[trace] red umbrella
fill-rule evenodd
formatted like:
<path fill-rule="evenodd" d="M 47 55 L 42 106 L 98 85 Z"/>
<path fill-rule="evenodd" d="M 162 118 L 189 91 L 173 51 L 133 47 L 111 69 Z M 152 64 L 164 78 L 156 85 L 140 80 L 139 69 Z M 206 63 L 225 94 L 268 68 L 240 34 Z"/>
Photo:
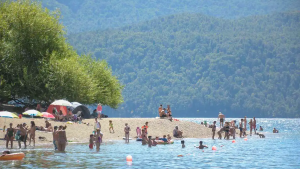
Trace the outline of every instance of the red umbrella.
<path fill-rule="evenodd" d="M 55 118 L 53 115 L 47 112 L 43 112 L 42 115 L 43 113 L 42 117 L 49 118 Z"/>

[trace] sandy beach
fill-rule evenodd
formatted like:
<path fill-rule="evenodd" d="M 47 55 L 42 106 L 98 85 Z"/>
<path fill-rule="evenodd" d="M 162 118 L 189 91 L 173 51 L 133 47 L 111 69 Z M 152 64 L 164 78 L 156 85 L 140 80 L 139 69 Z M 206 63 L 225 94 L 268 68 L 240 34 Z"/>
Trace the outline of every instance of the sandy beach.
<path fill-rule="evenodd" d="M 184 138 L 206 138 L 211 137 L 211 129 L 199 124 L 191 122 L 185 121 L 175 121 L 171 122 L 165 119 L 145 118 L 104 118 L 100 120 L 101 126 L 101 131 L 103 134 L 103 141 L 116 140 L 122 140 L 124 136 L 124 129 L 125 123 L 128 123 L 131 129 L 130 136 L 135 142 L 134 138 L 136 135 L 136 128 L 143 126 L 147 121 L 149 124 L 148 135 L 153 137 L 157 136 L 161 137 L 168 134 L 172 135 L 173 130 L 176 125 L 178 125 L 179 129 L 183 131 Z M 93 133 L 95 119 L 86 119 L 82 121 L 85 123 L 89 123 L 89 125 L 85 124 L 67 124 L 66 122 L 62 122 L 50 121 L 53 126 L 66 125 L 67 127 L 66 132 L 68 141 L 73 142 L 84 143 L 89 141 L 89 135 Z M 3 125 L 9 126 L 9 123 L 13 123 L 13 127 L 24 122 L 28 125 L 30 125 L 30 121 L 35 121 L 36 126 L 45 126 L 45 119 L 38 119 L 24 118 L 20 119 L 0 118 L 0 128 L 3 129 Z M 36 145 L 52 144 L 52 132 L 38 131 L 37 129 L 36 134 Z M 114 128 L 114 133 L 109 133 L 109 120 L 112 120 Z M 5 141 L 0 139 L 0 146 L 1 148 L 5 147 Z M 0 138 L 3 139 L 5 134 L 2 129 L 0 132 Z M 40 140 L 39 137 L 44 137 L 47 139 L 44 141 Z M 17 148 L 17 142 L 14 143 L 14 148 Z"/>

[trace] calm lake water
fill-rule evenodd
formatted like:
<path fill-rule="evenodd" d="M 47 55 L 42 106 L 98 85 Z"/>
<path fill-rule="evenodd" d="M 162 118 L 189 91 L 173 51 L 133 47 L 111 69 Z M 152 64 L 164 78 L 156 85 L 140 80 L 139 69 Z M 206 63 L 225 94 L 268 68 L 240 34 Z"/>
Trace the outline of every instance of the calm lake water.
<path fill-rule="evenodd" d="M 248 141 L 237 137 L 235 144 L 230 140 L 214 140 L 206 138 L 205 139 L 185 139 L 186 148 L 182 149 L 180 140 L 176 140 L 174 144 L 170 145 L 159 145 L 155 147 L 142 146 L 141 142 L 137 142 L 133 140 L 127 145 L 122 141 L 107 142 L 101 145 L 100 151 L 90 150 L 87 145 L 80 145 L 70 144 L 67 146 L 66 153 L 55 153 L 51 147 L 39 148 L 32 150 L 20 150 L 26 154 L 26 156 L 23 161 L 0 161 L 0 168 L 159 168 L 238 168 L 300 168 L 300 151 L 299 147 L 300 143 L 300 119 L 257 119 L 257 126 L 263 126 L 266 138 L 261 140 L 257 135 L 252 136 L 248 136 Z M 179 120 L 186 120 L 199 123 L 205 120 L 210 123 L 216 119 L 202 118 L 183 118 Z M 201 140 L 210 148 L 202 150 L 194 148 Z M 126 162 L 126 155 L 131 155 L 133 159 L 132 165 Z M 275 127 L 281 132 L 273 135 L 272 130 Z M 211 150 L 212 145 L 217 147 L 216 151 Z M 178 157 L 178 155 L 183 155 L 183 157 Z"/>

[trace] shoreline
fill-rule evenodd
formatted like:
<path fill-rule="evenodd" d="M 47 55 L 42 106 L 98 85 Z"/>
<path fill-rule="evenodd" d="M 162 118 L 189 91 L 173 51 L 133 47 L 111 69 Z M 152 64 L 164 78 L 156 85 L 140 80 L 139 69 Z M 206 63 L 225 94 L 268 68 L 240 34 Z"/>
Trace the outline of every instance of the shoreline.
<path fill-rule="evenodd" d="M 136 132 L 136 128 L 141 127 L 147 122 L 149 123 L 148 136 L 156 137 L 155 136 L 161 137 L 168 134 L 173 138 L 173 130 L 177 125 L 183 132 L 183 138 L 210 138 L 212 135 L 211 128 L 206 127 L 203 125 L 192 122 L 186 121 L 174 121 L 172 122 L 166 119 L 146 118 L 103 118 L 100 120 L 101 127 L 101 131 L 103 134 L 103 142 L 114 141 L 119 140 L 123 140 L 125 123 L 128 123 L 131 129 L 130 134 L 130 138 L 135 142 Z M 67 126 L 66 132 L 69 143 L 72 144 L 88 143 L 90 134 L 93 132 L 95 119 L 84 119 L 82 124 L 67 124 L 67 122 L 58 122 L 50 120 L 49 122 L 54 126 L 58 126 L 60 125 Z M 0 127 L 2 130 L 4 125 L 8 128 L 9 123 L 13 123 L 13 127 L 24 122 L 28 125 L 30 125 L 30 121 L 34 121 L 37 126 L 45 126 L 45 119 L 33 118 L 12 119 L 10 118 L 0 118 Z M 51 145 L 53 139 L 52 132 L 48 132 L 42 131 L 37 130 L 35 134 L 36 142 L 36 147 Z M 110 134 L 109 129 L 109 120 L 112 120 L 113 126 L 115 132 Z M 0 148 L 6 148 L 6 140 L 0 140 Z M 3 139 L 6 132 L 0 131 L 0 138 Z M 14 140 L 13 149 L 18 148 L 18 143 Z M 44 137 L 45 141 L 40 140 L 39 137 Z M 29 135 L 26 143 L 29 144 Z M 21 147 L 25 146 L 21 143 Z"/>

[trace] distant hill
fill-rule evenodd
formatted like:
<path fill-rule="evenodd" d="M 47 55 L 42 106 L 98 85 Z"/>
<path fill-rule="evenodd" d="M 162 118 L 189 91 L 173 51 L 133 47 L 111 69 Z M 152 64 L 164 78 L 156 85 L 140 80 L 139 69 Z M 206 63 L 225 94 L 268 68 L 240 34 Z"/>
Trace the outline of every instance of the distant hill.
<path fill-rule="evenodd" d="M 68 37 L 68 41 L 81 53 L 91 52 L 97 58 L 107 60 L 114 72 L 125 86 L 123 93 L 125 103 L 117 110 L 105 109 L 106 113 L 116 116 L 157 116 L 157 111 L 159 104 L 170 104 L 175 116 L 198 117 L 215 117 L 219 111 L 223 112 L 228 116 L 285 117 L 300 117 L 300 30 L 300 12 L 289 12 L 263 16 L 254 16 L 233 20 L 223 19 L 197 14 L 181 14 L 164 17 L 135 25 L 113 30 L 91 32 L 73 35 Z"/>
<path fill-rule="evenodd" d="M 122 1 L 118 0 L 36 0 L 42 2 L 43 6 L 48 8 L 51 10 L 59 9 L 63 17 L 62 22 L 66 27 L 68 33 L 84 32 L 93 30 L 118 28 L 135 23 L 138 23 L 149 20 L 170 15 L 185 13 L 200 13 L 221 18 L 237 18 L 247 16 L 267 14 L 287 11 L 300 10 L 300 0 L 144 0 L 126 0 Z"/>

